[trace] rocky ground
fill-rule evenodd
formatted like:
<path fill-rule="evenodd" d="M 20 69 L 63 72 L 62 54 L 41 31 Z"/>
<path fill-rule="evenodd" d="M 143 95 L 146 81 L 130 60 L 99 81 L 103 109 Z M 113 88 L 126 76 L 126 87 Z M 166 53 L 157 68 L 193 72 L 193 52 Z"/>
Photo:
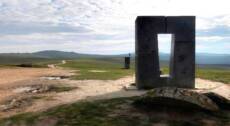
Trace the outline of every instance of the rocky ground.
<path fill-rule="evenodd" d="M 42 111 L 47 109 L 58 105 L 71 103 L 80 100 L 106 99 L 108 98 L 123 97 L 137 96 L 145 93 L 145 91 L 138 91 L 134 88 L 129 86 L 134 83 L 135 78 L 132 76 L 125 77 L 114 81 L 115 80 L 71 80 L 67 78 L 77 71 L 66 70 L 59 68 L 53 67 L 55 68 L 6 68 L 0 69 L 0 117 L 5 117 L 13 115 L 19 113 L 37 111 Z M 214 82 L 197 78 L 196 81 L 196 88 L 203 92 L 212 91 L 226 98 L 230 99 L 230 87 L 229 85 L 217 82 Z M 61 92 L 51 90 L 54 85 L 60 86 L 61 85 L 67 87 L 73 87 L 73 90 L 65 91 L 59 91 Z M 92 71 L 97 73 L 97 70 Z"/>

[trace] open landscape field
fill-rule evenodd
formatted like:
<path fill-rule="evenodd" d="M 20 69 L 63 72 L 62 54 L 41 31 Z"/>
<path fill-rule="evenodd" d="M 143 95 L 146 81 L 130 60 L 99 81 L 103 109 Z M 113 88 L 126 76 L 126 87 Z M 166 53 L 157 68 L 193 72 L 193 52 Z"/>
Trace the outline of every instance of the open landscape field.
<path fill-rule="evenodd" d="M 133 60 L 131 64 L 131 69 L 127 70 L 123 69 L 123 58 L 108 58 L 106 59 L 88 59 L 74 60 L 70 61 L 65 64 L 61 65 L 62 67 L 79 70 L 79 74 L 73 77 L 75 79 L 80 80 L 89 79 L 93 79 L 108 80 L 121 78 L 122 76 L 133 75 L 134 73 L 135 66 Z M 196 78 L 198 78 L 221 82 L 228 84 L 230 83 L 230 69 L 229 67 L 223 68 L 201 67 L 197 67 L 196 70 Z M 169 73 L 169 71 L 168 67 L 165 62 L 161 69 L 163 73 Z M 93 70 L 98 70 L 98 72 L 93 72 Z"/>
<path fill-rule="evenodd" d="M 66 125 L 70 126 L 75 125 L 84 126 L 88 125 L 101 126 L 126 126 L 130 125 L 143 126 L 149 126 L 154 124 L 159 125 L 200 125 L 221 125 L 228 126 L 230 123 L 230 114 L 228 110 L 210 114 L 202 111 L 193 110 L 196 112 L 189 111 L 185 113 L 184 112 L 176 111 L 176 116 L 174 110 L 160 111 L 154 109 L 148 112 L 140 106 L 134 104 L 135 99 L 144 94 L 146 91 L 129 90 L 127 87 L 134 84 L 135 80 L 134 73 L 134 64 L 131 65 L 131 69 L 123 69 L 123 58 L 93 59 L 86 58 L 88 59 L 68 60 L 64 63 L 56 62 L 53 68 L 29 68 L 4 66 L 0 68 L 0 86 L 1 97 L 0 104 L 0 125 L 15 126 L 35 126 L 59 126 Z M 228 69 L 204 68 L 196 70 L 196 88 L 201 89 L 210 90 L 223 96 L 228 99 L 230 99 L 230 91 L 229 80 L 230 72 Z M 167 73 L 168 69 L 164 67 L 162 72 Z M 174 114 L 174 118 L 170 117 Z"/>
<path fill-rule="evenodd" d="M 0 126 L 230 126 L 230 6 L 230 0 L 0 0 Z"/>

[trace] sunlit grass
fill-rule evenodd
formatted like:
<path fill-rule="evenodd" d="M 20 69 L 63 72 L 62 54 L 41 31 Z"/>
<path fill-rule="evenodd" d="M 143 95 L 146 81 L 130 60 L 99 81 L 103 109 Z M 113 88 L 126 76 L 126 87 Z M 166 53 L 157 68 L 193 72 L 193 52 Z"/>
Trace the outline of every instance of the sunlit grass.
<path fill-rule="evenodd" d="M 220 69 L 214 68 L 216 69 L 212 68 L 196 68 L 196 78 L 208 79 L 209 80 L 220 82 L 227 83 L 225 84 L 230 84 L 230 70 L 228 69 Z M 162 69 L 163 73 L 168 73 L 169 71 L 170 70 L 166 67 L 165 67 L 163 68 Z"/>
<path fill-rule="evenodd" d="M 125 76 L 133 75 L 135 70 L 134 71 L 134 66 L 132 62 L 131 69 L 127 70 L 123 69 L 123 65 L 122 58 L 120 59 L 114 59 L 110 58 L 112 59 L 85 59 L 69 61 L 68 60 L 67 64 L 61 65 L 63 67 L 72 69 L 77 70 L 79 70 L 77 75 L 73 76 L 73 79 L 82 80 L 88 79 L 107 80 L 112 80 L 121 78 Z M 207 68 L 196 68 L 196 77 L 199 78 L 211 80 L 225 83 L 229 84 L 230 82 L 230 70 L 228 69 Z M 164 67 L 161 69 L 163 73 L 168 73 L 168 67 Z M 92 72 L 90 71 L 94 70 L 105 71 L 103 72 Z"/>
<path fill-rule="evenodd" d="M 107 61 L 91 59 L 84 59 L 80 60 L 69 61 L 65 64 L 60 66 L 68 68 L 79 70 L 77 75 L 73 76 L 73 79 L 82 80 L 88 79 L 107 80 L 112 80 L 121 78 L 125 76 L 132 75 L 134 74 L 134 70 L 132 66 L 132 69 L 123 69 L 123 65 L 122 63 Z M 98 71 L 103 71 L 101 72 L 92 72 L 93 70 Z"/>

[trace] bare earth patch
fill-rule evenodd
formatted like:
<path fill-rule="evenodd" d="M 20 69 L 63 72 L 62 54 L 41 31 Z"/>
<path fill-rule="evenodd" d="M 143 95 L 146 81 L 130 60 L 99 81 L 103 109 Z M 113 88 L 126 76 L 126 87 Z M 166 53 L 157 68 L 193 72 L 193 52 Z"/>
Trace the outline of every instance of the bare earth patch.
<path fill-rule="evenodd" d="M 0 103 L 12 97 L 22 96 L 29 97 L 30 95 L 41 96 L 45 98 L 33 100 L 30 105 L 23 109 L 19 108 L 15 110 L 3 112 L 0 112 L 0 117 L 5 117 L 13 115 L 18 113 L 29 112 L 41 111 L 46 110 L 52 107 L 63 104 L 67 104 L 75 102 L 79 100 L 84 100 L 107 99 L 119 97 L 125 97 L 138 96 L 143 94 L 147 91 L 139 91 L 134 89 L 130 90 L 125 90 L 124 86 L 126 87 L 134 83 L 135 79 L 134 76 L 130 76 L 126 77 L 116 80 L 80 80 L 58 79 L 47 79 L 43 77 L 69 76 L 74 72 L 70 70 L 66 70 L 59 68 L 17 68 L 15 69 L 0 69 Z M 199 77 L 196 81 L 196 88 L 202 91 L 211 91 L 221 95 L 229 99 L 230 99 L 230 86 L 219 82 L 214 82 L 207 80 L 199 79 Z M 78 87 L 77 89 L 69 91 L 61 92 L 55 92 L 35 93 L 30 93 L 28 90 L 31 90 L 30 85 L 58 85 L 63 84 L 68 87 Z M 28 91 L 29 93 L 26 94 L 22 91 Z"/>
<path fill-rule="evenodd" d="M 216 82 L 208 80 L 198 78 L 196 79 L 196 83 L 195 87 L 205 93 L 206 92 L 213 92 L 230 100 L 230 86 L 229 86 L 230 84 L 225 84 L 220 82 Z"/>
<path fill-rule="evenodd" d="M 65 75 L 69 75 L 71 74 L 70 71 L 68 71 L 61 69 L 40 68 L 1 68 L 0 71 L 0 102 L 5 98 L 16 94 L 12 90 L 13 88 L 22 86 L 27 85 L 31 85 L 44 84 L 51 83 L 47 81 L 39 78 L 45 76 Z"/>
<path fill-rule="evenodd" d="M 101 70 L 89 70 L 89 72 L 98 73 L 102 73 L 107 72 L 109 71 Z"/>

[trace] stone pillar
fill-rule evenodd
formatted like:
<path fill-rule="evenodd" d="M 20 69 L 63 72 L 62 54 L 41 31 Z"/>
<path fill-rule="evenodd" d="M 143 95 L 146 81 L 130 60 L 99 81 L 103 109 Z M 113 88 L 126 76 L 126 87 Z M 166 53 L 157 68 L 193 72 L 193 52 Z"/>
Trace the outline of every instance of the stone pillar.
<path fill-rule="evenodd" d="M 130 57 L 126 57 L 123 59 L 125 59 L 124 63 L 125 61 L 124 68 L 126 69 L 130 69 Z"/>
<path fill-rule="evenodd" d="M 158 49 L 157 34 L 158 33 L 164 32 L 165 28 L 165 24 L 164 22 L 165 18 L 161 16 L 157 17 L 139 16 L 136 20 L 136 29 L 135 33 L 136 39 L 135 43 L 136 45 L 135 53 L 136 55 L 135 59 L 136 63 L 136 83 L 138 88 L 141 89 L 149 88 L 153 87 L 154 83 L 156 83 L 160 76 L 159 63 Z"/>
<path fill-rule="evenodd" d="M 193 16 L 180 16 L 176 17 L 167 17 L 167 33 L 173 33 L 172 40 L 170 68 L 170 78 L 169 85 L 172 86 L 184 88 L 194 88 L 195 86 L 195 17 Z"/>
<path fill-rule="evenodd" d="M 195 70 L 195 17 L 193 16 L 163 17 L 165 16 L 138 16 L 136 20 L 135 38 L 136 50 L 135 48 L 136 58 L 136 84 L 139 89 L 151 88 L 167 86 L 186 88 L 194 88 Z M 160 33 L 168 33 L 172 34 L 172 46 L 170 64 L 170 77 L 160 77 L 159 61 L 158 46 L 158 39 L 156 35 Z"/>

